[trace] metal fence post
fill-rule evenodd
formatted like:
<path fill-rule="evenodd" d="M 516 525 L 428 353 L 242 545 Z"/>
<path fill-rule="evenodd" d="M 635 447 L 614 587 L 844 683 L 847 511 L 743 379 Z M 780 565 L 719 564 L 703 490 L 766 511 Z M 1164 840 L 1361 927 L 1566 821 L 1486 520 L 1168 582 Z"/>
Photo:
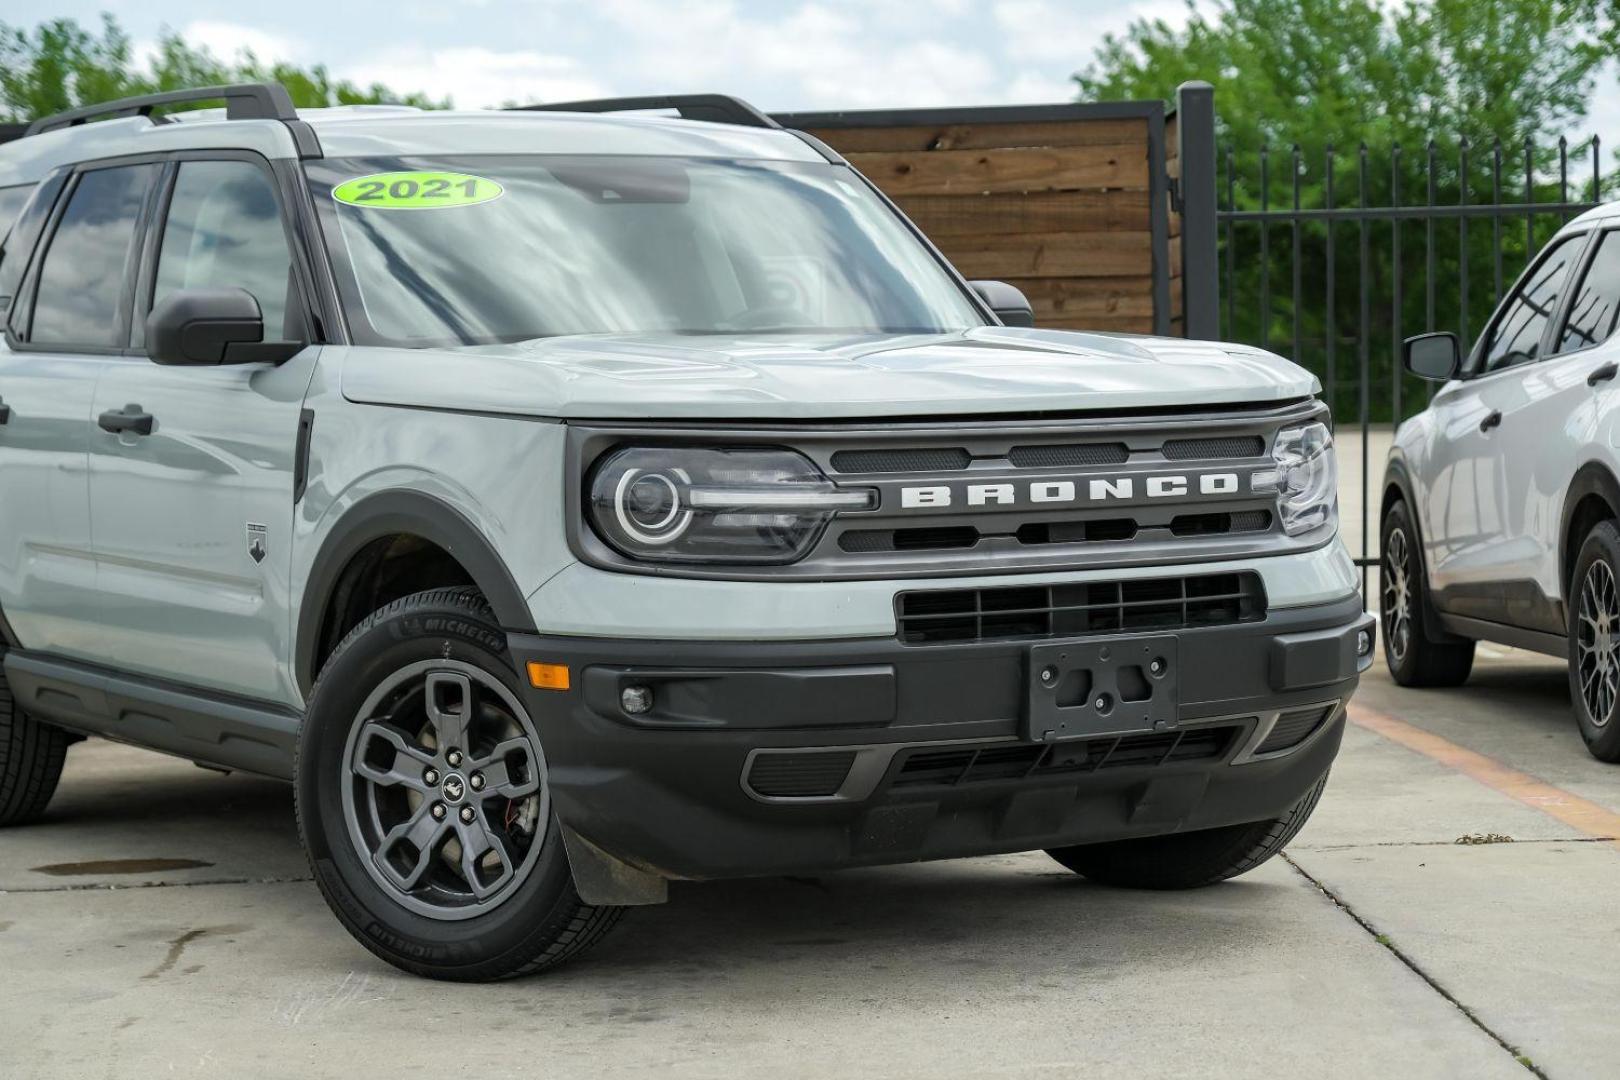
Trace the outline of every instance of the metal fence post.
<path fill-rule="evenodd" d="M 1179 85 L 1176 94 L 1178 156 L 1180 171 L 1183 309 L 1185 336 L 1198 339 L 1217 339 L 1220 335 L 1219 294 L 1219 248 L 1217 206 L 1217 150 L 1215 138 L 1214 86 L 1204 81 L 1190 81 Z"/>

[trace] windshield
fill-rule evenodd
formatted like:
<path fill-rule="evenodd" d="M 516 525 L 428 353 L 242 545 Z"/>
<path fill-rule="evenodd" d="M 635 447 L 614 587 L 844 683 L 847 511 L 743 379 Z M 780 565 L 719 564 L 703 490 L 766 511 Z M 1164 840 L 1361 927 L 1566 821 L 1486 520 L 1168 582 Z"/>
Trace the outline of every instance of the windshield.
<path fill-rule="evenodd" d="M 949 274 L 888 207 L 846 167 L 840 165 L 613 156 L 495 156 L 433 159 L 395 157 L 312 161 L 308 169 L 357 342 L 414 346 L 497 343 L 560 335 L 616 333 L 935 333 L 982 325 L 986 322 Z"/>

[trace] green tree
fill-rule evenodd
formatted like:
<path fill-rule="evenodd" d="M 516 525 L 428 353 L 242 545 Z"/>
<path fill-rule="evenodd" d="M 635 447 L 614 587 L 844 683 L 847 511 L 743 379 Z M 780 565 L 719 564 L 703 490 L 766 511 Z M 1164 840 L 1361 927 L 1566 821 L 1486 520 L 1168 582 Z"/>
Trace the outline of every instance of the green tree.
<path fill-rule="evenodd" d="M 1288 206 L 1297 194 L 1303 208 L 1327 206 L 1329 168 L 1333 169 L 1334 204 L 1408 205 L 1428 198 L 1431 152 L 1435 201 L 1441 205 L 1489 200 L 1499 185 L 1502 201 L 1524 199 L 1527 147 L 1535 201 L 1561 200 L 1559 137 L 1585 119 L 1602 62 L 1613 53 L 1620 0 L 1335 0 L 1189 0 L 1185 26 L 1144 19 L 1104 41 L 1090 65 L 1074 77 L 1082 99 L 1168 99 L 1180 81 L 1202 79 L 1215 85 L 1219 140 L 1223 145 L 1221 201 L 1242 209 Z M 1295 227 L 1242 224 L 1229 232 L 1235 278 L 1223 284 L 1223 334 L 1288 352 L 1326 379 L 1331 361 L 1335 378 L 1328 395 L 1340 416 L 1358 415 L 1358 360 L 1364 348 L 1370 357 L 1372 417 L 1389 419 L 1397 390 L 1395 327 L 1406 335 L 1427 328 L 1460 330 L 1465 340 L 1479 330 L 1495 301 L 1500 257 L 1505 286 L 1562 220 L 1551 214 L 1540 217 L 1528 238 L 1520 217 L 1437 225 L 1432 265 L 1423 224 L 1406 224 L 1398 250 L 1390 224 L 1368 226 L 1366 268 L 1362 268 L 1360 225 L 1334 226 L 1334 295 L 1327 294 L 1328 226 L 1318 220 L 1298 227 L 1300 303 L 1293 302 Z M 1569 148 L 1571 199 L 1596 198 L 1590 143 L 1579 139 Z M 1422 398 L 1420 385 L 1399 380 L 1403 414 Z M 1359 295 L 1364 279 L 1371 293 L 1369 326 L 1362 334 Z M 1393 295 L 1397 257 L 1403 289 Z"/>
<path fill-rule="evenodd" d="M 1203 5 L 1189 0 L 1189 21 L 1179 30 L 1162 20 L 1138 20 L 1121 36 L 1107 36 L 1091 64 L 1074 77 L 1083 99 L 1168 98 L 1181 80 L 1203 79 L 1215 85 L 1223 138 L 1244 146 L 1299 142 L 1308 153 L 1335 139 L 1339 145 L 1420 145 L 1438 131 L 1480 142 L 1499 137 L 1506 142 L 1560 133 L 1586 115 L 1599 68 L 1609 54 L 1596 0 L 1412 0 L 1392 6 L 1373 0 L 1220 0 Z"/>
<path fill-rule="evenodd" d="M 154 53 L 143 66 L 134 57 L 130 38 L 112 16 L 104 15 L 98 32 L 87 29 L 71 18 L 47 20 L 30 29 L 0 22 L 0 119 L 21 121 L 77 107 L 133 95 L 236 82 L 275 81 L 285 86 L 297 107 L 393 102 L 432 108 L 449 107 L 449 100 L 435 100 L 419 93 L 400 93 L 380 84 L 362 86 L 332 77 L 324 65 L 302 68 L 284 63 L 265 64 L 247 50 L 230 59 L 221 59 L 207 49 L 187 44 L 177 33 L 165 30 Z"/>

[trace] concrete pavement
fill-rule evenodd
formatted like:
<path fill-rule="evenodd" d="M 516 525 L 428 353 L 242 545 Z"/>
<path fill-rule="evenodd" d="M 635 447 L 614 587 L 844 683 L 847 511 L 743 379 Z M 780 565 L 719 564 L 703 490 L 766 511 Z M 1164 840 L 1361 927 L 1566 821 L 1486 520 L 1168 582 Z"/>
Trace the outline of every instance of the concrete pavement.
<path fill-rule="evenodd" d="M 453 1073 L 495 1076 L 1015 1076 L 1081 1073 L 1100 1076 L 1599 1077 L 1620 1074 L 1610 1004 L 1619 955 L 1620 851 L 1433 759 L 1354 725 L 1318 815 L 1281 859 L 1234 883 L 1183 895 L 1095 888 L 1038 854 L 851 872 L 819 879 L 676 886 L 669 906 L 635 911 L 589 959 L 548 976 L 491 987 L 437 986 L 396 974 L 354 945 L 325 910 L 297 850 L 287 789 L 97 742 L 76 747 L 50 820 L 0 835 L 0 1077 L 300 1077 Z M 1401 692 L 1375 670 L 1360 701 L 1620 812 L 1620 771 L 1589 760 L 1576 737 L 1556 664 L 1498 652 L 1467 689 L 1446 694 Z M 1455 844 L 1494 833 L 1513 842 Z"/>

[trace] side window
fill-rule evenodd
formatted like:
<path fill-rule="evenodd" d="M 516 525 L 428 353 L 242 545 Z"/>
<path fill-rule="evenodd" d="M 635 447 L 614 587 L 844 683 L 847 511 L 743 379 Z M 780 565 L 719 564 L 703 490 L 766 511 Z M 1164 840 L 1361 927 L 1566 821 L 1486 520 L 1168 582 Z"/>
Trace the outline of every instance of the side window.
<path fill-rule="evenodd" d="M 0 238 L 0 318 L 8 318 L 12 299 L 16 295 L 25 271 L 28 258 L 52 209 L 66 179 L 66 172 L 57 172 L 46 179 L 35 189 L 32 201 L 25 201 L 25 207 L 14 221 L 0 229 L 4 236 Z"/>
<path fill-rule="evenodd" d="M 1560 352 L 1576 351 L 1603 343 L 1613 332 L 1620 307 L 1620 233 L 1611 230 L 1600 234 L 1597 248 L 1570 309 L 1570 313 L 1560 334 L 1558 348 Z"/>
<path fill-rule="evenodd" d="M 266 339 L 299 339 L 305 335 L 301 324 L 287 327 L 290 297 L 294 295 L 290 253 L 270 179 L 260 168 L 244 161 L 188 161 L 180 164 L 162 236 L 153 300 L 154 306 L 175 290 L 200 287 L 240 287 L 254 295 L 264 317 Z"/>
<path fill-rule="evenodd" d="M 128 265 L 137 235 L 136 224 L 157 166 L 143 165 L 92 170 L 81 175 L 45 252 L 37 282 L 29 338 L 30 342 L 107 348 L 124 344 L 119 316 Z"/>
<path fill-rule="evenodd" d="M 21 211 L 33 189 L 34 184 L 0 188 L 0 242 L 3 242 Z"/>
<path fill-rule="evenodd" d="M 1479 372 L 1486 373 L 1534 360 L 1540 355 L 1540 343 L 1561 296 L 1573 264 L 1585 244 L 1586 236 L 1582 234 L 1562 238 L 1549 247 L 1541 260 L 1526 278 L 1488 331 Z"/>

